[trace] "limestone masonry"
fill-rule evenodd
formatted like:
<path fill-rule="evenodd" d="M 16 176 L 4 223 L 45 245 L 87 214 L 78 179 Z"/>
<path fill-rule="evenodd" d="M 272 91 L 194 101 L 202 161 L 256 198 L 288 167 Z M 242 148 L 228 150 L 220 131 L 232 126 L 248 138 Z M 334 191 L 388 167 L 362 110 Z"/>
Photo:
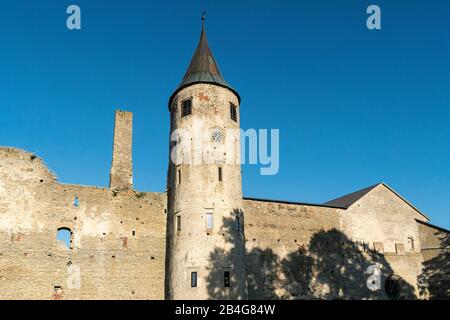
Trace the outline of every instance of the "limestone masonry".
<path fill-rule="evenodd" d="M 211 142 L 206 146 L 208 153 L 214 154 L 214 161 L 202 164 L 176 163 L 169 159 L 166 193 L 138 192 L 133 187 L 132 164 L 132 112 L 116 111 L 109 188 L 62 184 L 38 156 L 16 148 L 0 147 L 0 299 L 330 299 L 450 299 L 449 231 L 429 224 L 427 216 L 383 182 L 323 204 L 313 204 L 246 198 L 242 194 L 241 166 L 227 162 L 228 153 L 221 149 L 226 141 L 240 151 L 240 140 L 227 132 L 240 127 L 240 96 L 224 79 L 209 47 L 203 27 L 200 41 L 183 80 L 169 100 L 171 134 L 180 129 L 192 134 L 195 129 L 211 130 Z M 183 137 L 169 142 L 169 156 Z"/>

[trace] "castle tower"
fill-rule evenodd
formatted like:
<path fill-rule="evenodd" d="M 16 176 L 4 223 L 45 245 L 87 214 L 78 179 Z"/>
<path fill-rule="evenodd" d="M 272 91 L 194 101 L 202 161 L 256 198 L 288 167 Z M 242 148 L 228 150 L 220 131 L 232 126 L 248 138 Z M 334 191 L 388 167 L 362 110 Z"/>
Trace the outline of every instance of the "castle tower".
<path fill-rule="evenodd" d="M 115 115 L 113 146 L 113 154 L 110 175 L 110 188 L 120 191 L 132 189 L 132 113 L 124 111 L 116 110 Z"/>
<path fill-rule="evenodd" d="M 241 168 L 240 163 L 239 110 L 240 98 L 238 94 L 224 79 L 209 47 L 202 19 L 202 29 L 199 43 L 184 78 L 169 100 L 169 110 L 171 114 L 171 135 L 169 167 L 167 180 L 168 202 L 168 221 L 166 294 L 168 299 L 246 299 L 244 237 L 243 228 Z"/>

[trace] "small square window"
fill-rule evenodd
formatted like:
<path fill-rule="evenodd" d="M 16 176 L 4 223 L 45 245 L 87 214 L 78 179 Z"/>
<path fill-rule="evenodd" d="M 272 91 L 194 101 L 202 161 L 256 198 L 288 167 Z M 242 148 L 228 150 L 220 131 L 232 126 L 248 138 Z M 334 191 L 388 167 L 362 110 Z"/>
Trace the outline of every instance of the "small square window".
<path fill-rule="evenodd" d="M 191 272 L 191 287 L 197 287 L 197 272 Z"/>
<path fill-rule="evenodd" d="M 230 286 L 230 271 L 224 271 L 224 286 L 225 288 L 229 288 Z"/>
<path fill-rule="evenodd" d="M 237 108 L 234 104 L 230 103 L 230 116 L 233 121 L 237 122 Z"/>
<path fill-rule="evenodd" d="M 192 99 L 187 100 L 183 101 L 182 106 L 182 117 L 184 117 L 192 114 Z"/>

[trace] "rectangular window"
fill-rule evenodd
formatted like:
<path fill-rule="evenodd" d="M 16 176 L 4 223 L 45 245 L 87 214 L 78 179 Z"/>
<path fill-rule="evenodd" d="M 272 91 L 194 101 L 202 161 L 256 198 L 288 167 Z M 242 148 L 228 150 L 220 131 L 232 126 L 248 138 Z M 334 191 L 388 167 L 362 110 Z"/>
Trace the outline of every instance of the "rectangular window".
<path fill-rule="evenodd" d="M 236 122 L 237 122 L 237 108 L 234 104 L 230 103 L 230 113 L 231 119 Z"/>
<path fill-rule="evenodd" d="M 241 228 L 240 225 L 240 217 L 238 216 L 236 216 L 236 231 L 237 231 L 239 232 Z"/>
<path fill-rule="evenodd" d="M 181 170 L 178 170 L 178 184 L 181 184 Z"/>
<path fill-rule="evenodd" d="M 213 228 L 213 213 L 209 212 L 207 213 L 206 214 L 206 226 L 208 230 L 212 230 Z"/>
<path fill-rule="evenodd" d="M 191 287 L 197 287 L 197 272 L 191 272 Z"/>
<path fill-rule="evenodd" d="M 222 167 L 219 167 L 218 170 L 218 179 L 220 182 L 223 181 L 223 174 Z"/>
<path fill-rule="evenodd" d="M 224 271 L 224 286 L 225 288 L 229 288 L 230 286 L 230 271 Z"/>
<path fill-rule="evenodd" d="M 180 232 L 181 230 L 181 215 L 177 215 L 176 217 L 177 231 Z"/>
<path fill-rule="evenodd" d="M 183 101 L 182 106 L 182 117 L 184 117 L 192 114 L 192 99 L 187 100 Z"/>

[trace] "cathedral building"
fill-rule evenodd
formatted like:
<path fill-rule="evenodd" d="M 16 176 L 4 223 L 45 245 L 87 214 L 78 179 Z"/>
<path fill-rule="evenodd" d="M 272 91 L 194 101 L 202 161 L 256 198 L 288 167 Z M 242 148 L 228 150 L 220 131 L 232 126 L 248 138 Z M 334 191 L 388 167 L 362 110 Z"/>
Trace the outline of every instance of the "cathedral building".
<path fill-rule="evenodd" d="M 449 298 L 449 231 L 430 224 L 428 216 L 386 184 L 378 183 L 342 197 L 320 204 L 249 198 L 243 195 L 240 161 L 229 161 L 231 156 L 225 145 L 240 151 L 240 138 L 230 133 L 240 129 L 240 95 L 224 78 L 210 48 L 203 24 L 199 43 L 183 79 L 168 100 L 170 131 L 167 191 L 163 193 L 138 191 L 133 188 L 132 147 L 132 112 L 116 111 L 113 140 L 113 152 L 109 187 L 63 184 L 38 155 L 12 147 L 0 147 L 0 299 L 331 299 L 420 299 Z M 183 161 L 188 150 L 176 148 L 194 136 L 196 131 L 208 132 L 207 141 L 203 146 L 205 153 L 212 155 L 212 161 L 196 163 Z M 64 233 L 69 241 L 62 241 Z"/>

